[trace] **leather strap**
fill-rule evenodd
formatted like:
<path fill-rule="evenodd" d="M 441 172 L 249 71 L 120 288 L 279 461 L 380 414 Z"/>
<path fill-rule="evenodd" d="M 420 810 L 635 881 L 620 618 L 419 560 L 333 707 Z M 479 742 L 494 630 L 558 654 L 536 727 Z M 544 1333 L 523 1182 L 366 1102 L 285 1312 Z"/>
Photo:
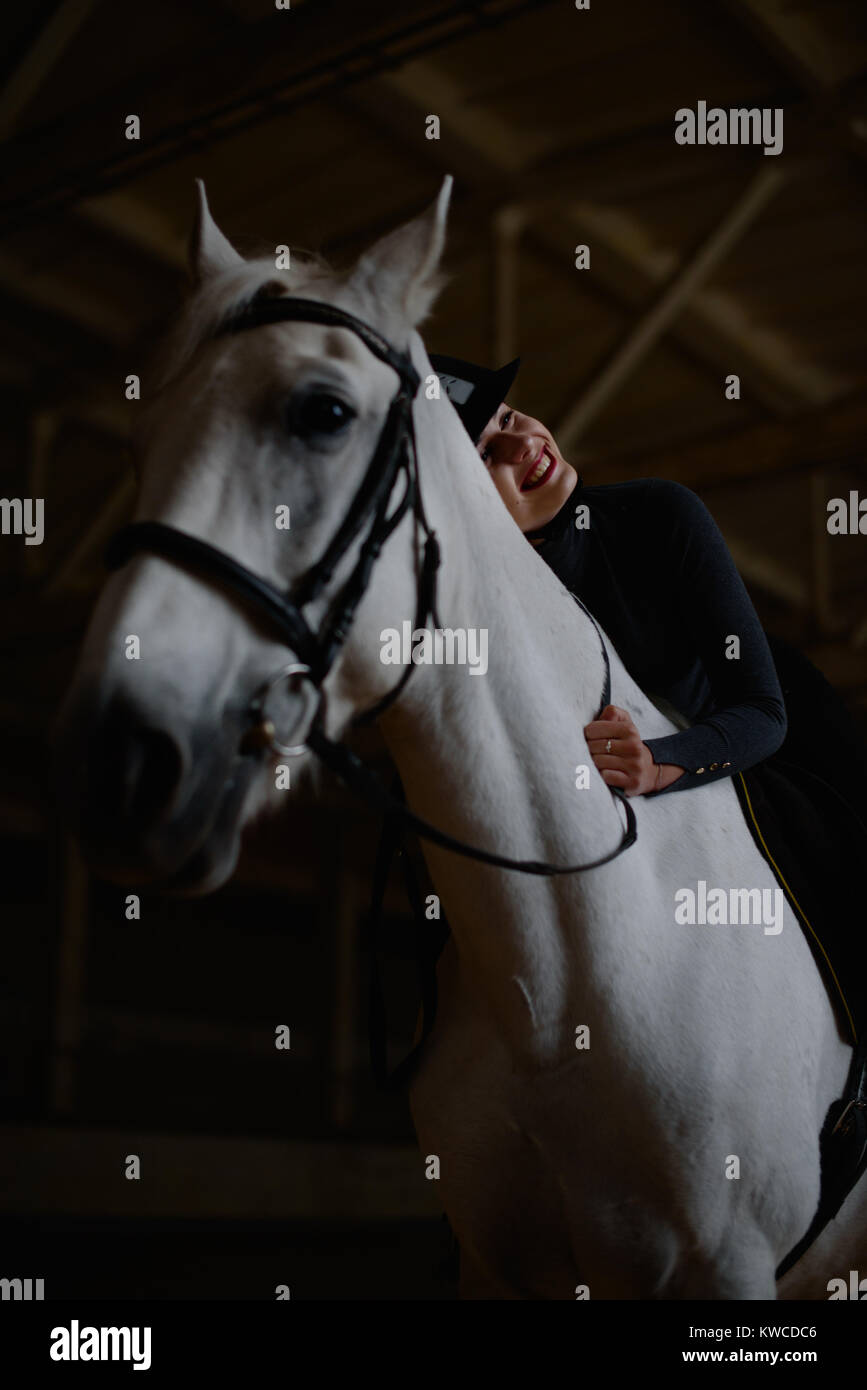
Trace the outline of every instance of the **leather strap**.
<path fill-rule="evenodd" d="M 311 667 L 318 650 L 316 639 L 302 615 L 271 585 L 224 552 L 195 536 L 159 522 L 141 521 L 126 526 L 113 535 L 105 550 L 105 563 L 110 569 L 120 568 L 134 555 L 141 552 L 153 553 L 180 566 L 211 577 L 216 574 L 224 585 L 264 613 L 299 658 Z"/>
<path fill-rule="evenodd" d="M 225 333 L 234 333 L 287 321 L 305 321 L 347 329 L 356 334 L 377 357 L 395 370 L 410 398 L 414 396 L 420 382 L 417 372 L 406 354 L 392 347 L 389 341 L 367 323 L 344 309 L 326 302 L 291 296 L 255 296 L 244 307 L 231 313 L 220 325 L 215 336 Z"/>
<path fill-rule="evenodd" d="M 831 1104 L 820 1137 L 821 1187 L 819 1204 L 813 1220 L 804 1235 L 779 1265 L 775 1273 L 778 1280 L 793 1267 L 827 1225 L 838 1213 L 848 1195 L 867 1169 L 867 1040 L 862 1040 L 854 1051 L 843 1096 Z"/>
<path fill-rule="evenodd" d="M 419 836 L 457 854 L 497 867 L 545 877 L 589 871 L 612 861 L 637 841 L 637 828 L 635 814 L 629 800 L 620 788 L 608 787 L 611 794 L 624 807 L 626 822 L 620 840 L 615 848 L 594 860 L 579 864 L 555 865 L 542 861 L 516 859 L 465 843 L 416 815 L 383 784 L 348 747 L 329 739 L 323 732 L 319 715 L 307 736 L 307 746 L 352 789 L 387 817 L 392 817 Z M 605 669 L 602 697 L 596 719 L 610 701 L 610 661 L 600 629 L 581 601 L 575 599 L 590 619 L 600 639 Z"/>

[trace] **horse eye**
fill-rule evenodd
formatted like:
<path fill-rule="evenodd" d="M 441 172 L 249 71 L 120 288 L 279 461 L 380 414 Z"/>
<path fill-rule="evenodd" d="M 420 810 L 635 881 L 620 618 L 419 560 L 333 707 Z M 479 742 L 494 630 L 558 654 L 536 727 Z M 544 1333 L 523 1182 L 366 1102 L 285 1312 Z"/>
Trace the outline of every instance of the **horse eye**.
<path fill-rule="evenodd" d="M 302 438 L 307 438 L 319 435 L 335 435 L 346 428 L 355 417 L 355 411 L 343 401 L 330 393 L 322 392 L 307 393 L 300 401 L 293 401 L 290 406 L 288 424 L 292 433 Z"/>

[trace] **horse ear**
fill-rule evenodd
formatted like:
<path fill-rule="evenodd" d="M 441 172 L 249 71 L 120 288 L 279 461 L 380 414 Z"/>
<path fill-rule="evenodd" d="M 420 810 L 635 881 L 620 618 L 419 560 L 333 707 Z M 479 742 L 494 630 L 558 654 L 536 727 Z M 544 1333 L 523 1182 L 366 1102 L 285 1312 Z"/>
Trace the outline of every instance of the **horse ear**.
<path fill-rule="evenodd" d="M 446 222 L 453 180 L 447 174 L 436 199 L 420 216 L 387 234 L 362 255 L 350 278 L 350 283 L 398 308 L 413 328 L 427 316 L 446 278 L 438 272 L 445 241 Z"/>
<path fill-rule="evenodd" d="M 203 181 L 197 178 L 197 206 L 194 226 L 189 245 L 189 270 L 194 283 L 198 285 L 212 275 L 242 264 L 243 259 L 219 229 L 211 216 Z"/>

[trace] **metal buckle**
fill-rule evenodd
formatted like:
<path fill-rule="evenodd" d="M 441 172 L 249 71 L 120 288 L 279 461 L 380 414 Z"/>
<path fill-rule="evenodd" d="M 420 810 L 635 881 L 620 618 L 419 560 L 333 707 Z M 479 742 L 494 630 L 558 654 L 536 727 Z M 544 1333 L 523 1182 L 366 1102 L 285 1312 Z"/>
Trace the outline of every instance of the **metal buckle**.
<path fill-rule="evenodd" d="M 867 1108 L 867 1102 L 857 1097 L 849 1101 L 845 1107 L 833 1128 L 832 1135 L 840 1134 L 844 1136 L 848 1133 L 851 1128 L 854 1117 L 850 1114 L 854 1110 L 862 1110 Z"/>
<path fill-rule="evenodd" d="M 299 756 L 308 751 L 306 742 L 291 744 L 282 743 L 277 739 L 274 721 L 267 713 L 267 702 L 273 691 L 279 684 L 295 675 L 311 675 L 311 668 L 304 663 L 292 662 L 281 668 L 258 689 L 250 705 L 250 713 L 255 722 L 245 735 L 241 747 L 243 752 L 258 749 L 267 749 L 287 757 Z M 321 686 L 314 686 L 318 698 L 316 707 L 307 727 L 307 734 L 323 710 L 324 703 L 324 692 Z"/>

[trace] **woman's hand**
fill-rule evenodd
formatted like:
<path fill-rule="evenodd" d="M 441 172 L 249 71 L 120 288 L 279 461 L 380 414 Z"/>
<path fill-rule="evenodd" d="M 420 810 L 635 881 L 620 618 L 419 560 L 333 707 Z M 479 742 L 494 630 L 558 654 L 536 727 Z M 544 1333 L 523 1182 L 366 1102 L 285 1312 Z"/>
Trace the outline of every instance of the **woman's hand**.
<path fill-rule="evenodd" d="M 641 795 L 667 787 L 683 773 L 684 769 L 676 765 L 654 763 L 650 750 L 642 740 L 636 726 L 627 712 L 613 705 L 607 705 L 598 719 L 585 726 L 584 732 L 593 761 L 607 784 L 620 788 L 629 796 Z"/>

